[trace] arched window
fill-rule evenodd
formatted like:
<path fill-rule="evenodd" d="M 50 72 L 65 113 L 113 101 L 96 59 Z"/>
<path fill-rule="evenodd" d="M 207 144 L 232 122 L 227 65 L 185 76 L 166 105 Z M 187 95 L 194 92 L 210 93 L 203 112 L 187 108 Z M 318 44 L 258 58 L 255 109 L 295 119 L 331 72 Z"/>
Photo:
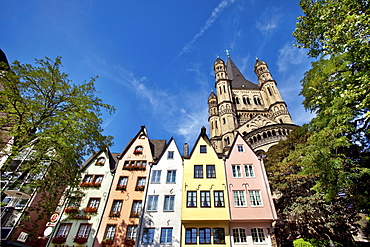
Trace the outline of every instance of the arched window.
<path fill-rule="evenodd" d="M 247 104 L 251 104 L 249 97 L 247 97 Z"/>
<path fill-rule="evenodd" d="M 263 138 L 267 138 L 267 135 L 264 131 L 263 136 Z"/>
<path fill-rule="evenodd" d="M 258 102 L 257 104 L 257 100 L 254 96 L 253 100 L 255 105 L 256 104 L 257 106 Z"/>
<path fill-rule="evenodd" d="M 223 87 L 224 93 L 226 93 L 226 88 L 224 84 Z"/>
<path fill-rule="evenodd" d="M 134 154 L 142 154 L 143 152 L 143 148 L 140 144 L 140 146 L 136 146 L 134 152 Z"/>
<path fill-rule="evenodd" d="M 270 97 L 272 94 L 272 93 L 269 87 L 267 89 L 269 93 Z"/>
<path fill-rule="evenodd" d="M 257 98 L 258 105 L 262 105 L 260 98 Z"/>
<path fill-rule="evenodd" d="M 236 104 L 239 104 L 239 98 L 237 97 L 235 98 Z"/>
<path fill-rule="evenodd" d="M 246 97 L 243 97 L 243 103 L 246 104 L 247 104 Z"/>

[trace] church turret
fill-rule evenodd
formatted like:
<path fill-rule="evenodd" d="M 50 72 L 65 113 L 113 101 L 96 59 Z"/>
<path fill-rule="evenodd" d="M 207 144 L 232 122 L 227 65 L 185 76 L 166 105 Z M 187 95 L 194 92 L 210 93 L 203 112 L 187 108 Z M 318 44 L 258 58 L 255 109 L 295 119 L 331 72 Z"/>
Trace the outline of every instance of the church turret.
<path fill-rule="evenodd" d="M 292 122 L 288 109 L 279 92 L 275 81 L 272 77 L 267 65 L 264 61 L 257 59 L 254 66 L 254 71 L 258 79 L 258 83 L 252 82 L 246 79 L 238 68 L 234 63 L 227 51 L 227 63 L 218 57 L 215 62 L 213 67 L 215 75 L 215 85 L 216 91 L 211 93 L 208 99 L 210 132 L 210 139 L 215 150 L 219 153 L 227 154 L 230 146 L 233 142 L 238 131 L 255 151 L 266 151 L 280 140 L 285 138 L 286 136 L 295 126 Z"/>
<path fill-rule="evenodd" d="M 214 71 L 216 80 L 215 85 L 217 93 L 217 99 L 218 107 L 217 105 L 218 114 L 218 118 L 216 122 L 214 122 L 214 128 L 217 122 L 218 126 L 217 130 L 216 127 L 212 133 L 212 124 L 210 121 L 211 133 L 211 138 L 214 137 L 220 141 L 224 147 L 231 145 L 234 138 L 234 131 L 237 126 L 236 116 L 231 85 L 231 81 L 227 72 L 227 67 L 225 63 L 222 59 L 218 58 L 214 64 Z M 223 152 L 223 150 L 218 150 L 216 151 Z"/>
<path fill-rule="evenodd" d="M 208 120 L 210 125 L 210 137 L 212 138 L 216 136 L 220 136 L 218 110 L 218 106 L 217 97 L 213 90 L 208 98 L 208 108 L 209 116 Z"/>

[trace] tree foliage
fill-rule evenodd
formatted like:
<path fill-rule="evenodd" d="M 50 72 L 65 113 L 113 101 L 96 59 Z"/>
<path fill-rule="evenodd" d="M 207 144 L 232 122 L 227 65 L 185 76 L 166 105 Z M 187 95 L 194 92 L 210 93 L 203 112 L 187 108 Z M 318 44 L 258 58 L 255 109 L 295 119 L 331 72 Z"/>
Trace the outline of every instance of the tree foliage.
<path fill-rule="evenodd" d="M 111 146 L 112 137 L 102 135 L 102 110 L 112 113 L 114 107 L 103 103 L 101 99 L 96 96 L 97 91 L 94 86 L 95 78 L 91 78 L 90 82 L 83 82 L 79 84 L 73 84 L 66 74 L 61 71 L 61 58 L 58 57 L 54 60 L 47 58 L 36 60 L 36 65 L 25 64 L 15 61 L 9 70 L 3 71 L 0 80 L 2 87 L 0 91 L 1 103 L 1 111 L 0 122 L 1 132 L 12 138 L 9 149 L 3 148 L 1 155 L 9 156 L 1 171 L 7 171 L 17 169 L 11 161 L 16 157 L 24 157 L 28 154 L 27 159 L 20 168 L 22 173 L 35 178 L 40 178 L 40 174 L 48 177 L 45 179 L 32 179 L 33 186 L 41 191 L 49 192 L 48 196 L 55 195 L 60 192 L 57 188 L 72 184 L 79 171 L 79 165 L 85 156 L 104 146 Z M 25 179 L 19 176 L 18 180 Z"/>
<path fill-rule="evenodd" d="M 311 136 L 307 124 L 302 127 L 298 127 L 291 132 L 287 139 L 274 146 L 267 152 L 266 169 L 272 189 L 275 195 L 275 203 L 277 212 L 280 218 L 276 225 L 276 235 L 279 243 L 283 246 L 290 243 L 299 237 L 311 239 L 326 240 L 331 240 L 349 244 L 352 240 L 351 233 L 356 231 L 357 211 L 353 206 L 354 202 L 353 198 L 347 194 L 343 193 L 337 196 L 330 201 L 326 201 L 323 193 L 318 193 L 311 189 L 320 179 L 318 175 L 305 172 L 305 168 L 302 164 L 300 158 L 292 157 L 288 155 L 295 152 L 302 146 L 306 145 L 307 140 Z"/>
<path fill-rule="evenodd" d="M 314 187 L 315 191 L 324 191 L 327 199 L 334 198 L 341 189 L 352 187 L 361 176 L 369 176 L 369 166 L 367 158 L 369 150 L 370 86 L 370 20 L 369 16 L 370 10 L 370 2 L 365 0 L 301 0 L 300 5 L 305 15 L 298 17 L 297 28 L 293 34 L 296 39 L 296 46 L 309 49 L 309 55 L 317 59 L 309 70 L 302 81 L 303 88 L 300 94 L 304 96 L 304 107 L 316 113 L 316 117 L 309 123 L 309 130 L 311 134 L 306 144 L 295 153 L 295 157 L 302 157 L 301 162 L 307 173 L 312 173 L 319 176 L 319 180 Z"/>
<path fill-rule="evenodd" d="M 368 213 L 370 204 L 370 179 L 369 144 L 370 68 L 370 2 L 366 0 L 301 0 L 299 4 L 304 14 L 297 19 L 297 28 L 293 34 L 296 39 L 295 45 L 308 50 L 308 55 L 315 59 L 310 70 L 306 72 L 302 82 L 303 103 L 305 108 L 315 113 L 315 117 L 306 125 L 292 133 L 287 140 L 272 148 L 268 153 L 268 169 L 273 189 L 281 196 L 276 200 L 278 213 L 282 216 L 281 228 L 278 232 L 282 241 L 287 239 L 291 241 L 299 237 L 319 239 L 332 239 L 342 243 L 351 241 L 353 233 L 356 229 L 356 217 L 360 212 Z"/>

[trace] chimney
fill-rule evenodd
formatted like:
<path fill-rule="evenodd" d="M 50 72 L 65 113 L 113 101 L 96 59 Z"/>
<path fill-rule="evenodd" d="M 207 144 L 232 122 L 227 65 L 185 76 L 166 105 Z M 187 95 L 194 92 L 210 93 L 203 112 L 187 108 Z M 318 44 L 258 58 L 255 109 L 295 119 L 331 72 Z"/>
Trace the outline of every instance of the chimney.
<path fill-rule="evenodd" d="M 184 143 L 183 154 L 184 156 L 188 156 L 189 154 L 189 148 L 188 143 Z"/>

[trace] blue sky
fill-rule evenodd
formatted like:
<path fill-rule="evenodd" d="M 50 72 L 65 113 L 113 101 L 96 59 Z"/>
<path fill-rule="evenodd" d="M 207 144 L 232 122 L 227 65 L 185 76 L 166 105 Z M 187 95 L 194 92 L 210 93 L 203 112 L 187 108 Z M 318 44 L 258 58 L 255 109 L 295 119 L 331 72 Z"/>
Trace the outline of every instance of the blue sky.
<path fill-rule="evenodd" d="M 140 0 L 130 1 L 117 0 L 103 1 L 92 0 L 88 1 L 56 0 L 23 1 L 19 0 L 8 1 L 0 0 L 0 28 L 1 32 L 0 47 L 6 54 L 10 62 L 17 60 L 23 63 L 34 63 L 35 58 L 62 56 L 63 69 L 74 83 L 79 83 L 97 75 L 96 89 L 101 92 L 98 96 L 117 109 L 113 115 L 103 114 L 105 134 L 114 136 L 114 145 L 111 152 L 121 152 L 127 143 L 139 130 L 141 125 L 146 125 L 150 139 L 167 139 L 168 141 L 173 135 L 181 151 L 183 143 L 187 142 L 192 146 L 202 126 L 208 127 L 207 99 L 214 86 L 213 64 L 218 55 L 226 62 L 225 49 L 230 50 L 231 58 L 249 81 L 257 82 L 253 69 L 256 56 L 267 63 L 292 116 L 294 123 L 301 125 L 308 122 L 313 116 L 301 106 L 303 98 L 298 96 L 301 88 L 300 81 L 311 65 L 304 51 L 294 47 L 292 33 L 295 28 L 296 18 L 301 14 L 298 1 L 284 0 L 279 1 L 273 0 L 260 1 L 254 0 L 189 0 L 185 1 L 169 0 L 145 1 Z"/>

